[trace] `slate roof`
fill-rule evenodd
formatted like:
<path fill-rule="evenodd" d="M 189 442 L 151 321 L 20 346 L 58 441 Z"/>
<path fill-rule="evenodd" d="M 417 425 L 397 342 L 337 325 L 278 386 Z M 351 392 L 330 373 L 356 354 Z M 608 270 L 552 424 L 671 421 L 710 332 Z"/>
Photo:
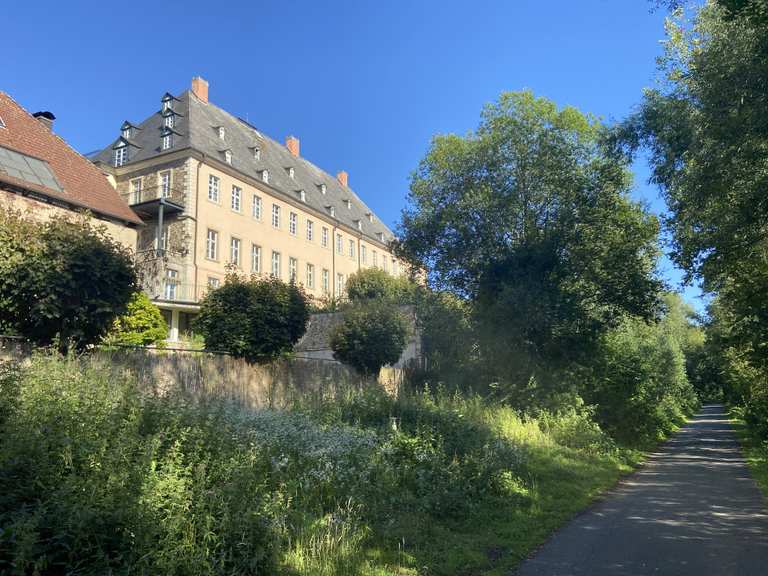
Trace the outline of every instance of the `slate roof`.
<path fill-rule="evenodd" d="M 143 223 L 119 195 L 99 169 L 69 146 L 62 138 L 52 132 L 7 94 L 0 90 L 0 117 L 4 126 L 0 128 L 0 146 L 3 150 L 3 164 L 7 168 L 0 167 L 0 184 L 37 193 L 53 199 L 131 224 Z"/>
<path fill-rule="evenodd" d="M 300 202 L 300 191 L 304 190 L 307 205 L 331 218 L 329 207 L 334 206 L 336 220 L 356 230 L 359 220 L 363 235 L 377 241 L 382 233 L 385 244 L 394 238 L 392 231 L 376 217 L 370 223 L 367 214 L 373 212 L 349 187 L 345 187 L 334 177 L 305 159 L 294 157 L 285 146 L 268 137 L 247 122 L 208 102 L 204 102 L 188 90 L 173 99 L 174 124 L 173 147 L 169 150 L 161 151 L 161 138 L 164 128 L 163 112 L 159 109 L 140 124 L 135 124 L 128 141 L 129 153 L 127 165 L 188 148 L 190 148 L 225 163 L 225 150 L 231 150 L 233 168 L 251 178 L 262 181 L 262 171 L 266 169 L 269 175 L 269 187 L 278 193 Z M 113 165 L 113 148 L 121 139 L 117 138 L 110 146 L 91 156 L 92 161 Z M 260 150 L 260 159 L 254 159 L 254 146 Z M 221 139 L 217 130 L 224 127 L 225 137 Z M 294 179 L 288 176 L 289 167 L 294 167 Z M 325 195 L 320 192 L 320 184 L 327 186 Z M 347 207 L 346 199 L 351 201 L 351 208 Z"/>

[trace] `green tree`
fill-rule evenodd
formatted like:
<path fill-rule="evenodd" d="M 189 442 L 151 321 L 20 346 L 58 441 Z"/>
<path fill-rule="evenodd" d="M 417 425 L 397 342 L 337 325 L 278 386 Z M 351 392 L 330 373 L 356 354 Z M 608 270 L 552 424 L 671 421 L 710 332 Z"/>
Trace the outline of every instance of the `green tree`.
<path fill-rule="evenodd" d="M 376 268 L 359 269 L 359 271 L 349 276 L 345 287 L 349 300 L 355 302 L 369 300 L 383 300 L 398 304 L 413 304 L 416 297 L 417 285 L 404 276 L 393 276 L 383 270 Z"/>
<path fill-rule="evenodd" d="M 366 303 L 350 306 L 344 312 L 343 322 L 337 326 L 331 337 L 331 345 L 336 359 L 351 366 L 360 373 L 367 376 L 377 376 L 382 366 L 397 363 L 407 343 L 409 332 L 408 321 L 401 312 L 386 303 L 370 301 Z"/>
<path fill-rule="evenodd" d="M 152 303 L 147 295 L 140 290 L 134 294 L 128 305 L 126 313 L 116 319 L 110 332 L 105 339 L 105 343 L 110 344 L 145 346 L 164 341 L 168 335 L 168 327 L 158 307 Z"/>
<path fill-rule="evenodd" d="M 72 218 L 55 218 L 42 222 L 31 220 L 14 211 L 3 211 L 0 215 L 0 329 L 14 332 L 40 345 L 48 345 L 57 340 L 63 349 L 73 343 L 78 349 L 99 341 L 111 326 L 115 318 L 125 312 L 131 297 L 138 287 L 131 253 L 108 235 L 105 227 L 97 225 L 87 217 Z"/>
<path fill-rule="evenodd" d="M 607 156 L 599 144 L 604 129 L 597 121 L 570 107 L 560 109 L 552 102 L 525 92 L 502 94 L 498 102 L 484 108 L 479 129 L 464 137 L 453 135 L 437 136 L 412 180 L 408 206 L 401 219 L 399 252 L 412 262 L 428 270 L 430 285 L 448 290 L 472 303 L 483 352 L 505 378 L 524 383 L 586 358 L 601 334 L 628 314 L 647 318 L 655 315 L 661 283 L 655 275 L 658 224 L 655 218 L 627 196 L 632 181 L 624 159 Z"/>
<path fill-rule="evenodd" d="M 301 288 L 293 283 L 287 284 L 276 278 L 245 278 L 229 272 L 223 286 L 208 293 L 201 303 L 201 310 L 196 320 L 196 327 L 204 336 L 207 348 L 226 352 L 253 362 L 262 362 L 272 360 L 289 351 L 305 332 L 309 316 L 309 306 L 307 298 Z"/>

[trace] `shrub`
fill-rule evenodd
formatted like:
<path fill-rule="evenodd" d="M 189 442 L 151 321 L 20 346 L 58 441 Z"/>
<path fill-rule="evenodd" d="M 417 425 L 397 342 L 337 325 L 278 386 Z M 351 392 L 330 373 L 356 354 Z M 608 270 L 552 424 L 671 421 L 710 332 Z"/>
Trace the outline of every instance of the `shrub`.
<path fill-rule="evenodd" d="M 372 300 L 381 300 L 396 304 L 412 304 L 415 298 L 417 288 L 414 283 L 404 276 L 392 276 L 388 273 L 378 268 L 369 268 L 360 270 L 349 277 L 345 287 L 349 300 L 353 302 Z"/>
<path fill-rule="evenodd" d="M 335 330 L 331 337 L 331 345 L 336 359 L 351 366 L 362 375 L 377 375 L 382 366 L 396 363 L 405 347 L 409 333 L 408 323 L 402 313 L 388 305 L 371 301 L 371 302 L 350 307 L 344 313 L 344 320 Z"/>
<path fill-rule="evenodd" d="M 40 345 L 48 345 L 58 339 L 63 348 L 72 343 L 79 349 L 99 341 L 117 317 L 125 311 L 132 295 L 137 289 L 137 280 L 130 252 L 107 235 L 105 228 L 84 217 L 77 219 L 56 218 L 43 222 L 28 219 L 13 211 L 1 211 L 0 216 L 0 329 L 12 331 Z"/>
<path fill-rule="evenodd" d="M 250 361 L 260 362 L 272 360 L 289 351 L 305 332 L 309 316 L 309 305 L 303 290 L 294 284 L 287 284 L 276 278 L 258 278 L 254 276 L 248 279 L 229 273 L 222 287 L 208 293 L 201 303 L 201 310 L 194 327 L 202 333 L 208 349 L 228 352 L 237 357 L 242 357 Z"/>
<path fill-rule="evenodd" d="M 168 334 L 168 327 L 158 307 L 152 303 L 147 295 L 143 292 L 136 292 L 129 303 L 125 314 L 116 319 L 110 332 L 105 339 L 105 343 L 110 344 L 145 346 L 164 341 Z"/>

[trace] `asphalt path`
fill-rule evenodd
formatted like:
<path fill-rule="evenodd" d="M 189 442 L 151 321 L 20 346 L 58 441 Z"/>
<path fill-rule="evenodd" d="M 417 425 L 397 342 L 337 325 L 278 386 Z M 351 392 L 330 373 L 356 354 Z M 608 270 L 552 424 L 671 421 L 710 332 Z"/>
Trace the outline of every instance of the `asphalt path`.
<path fill-rule="evenodd" d="M 708 405 L 654 454 L 641 469 L 626 478 L 601 501 L 566 525 L 518 569 L 517 576 L 592 575 L 656 575 L 685 576 L 715 575 L 768 576 L 768 513 L 762 493 L 751 476 L 742 455 L 739 443 L 722 405 Z"/>

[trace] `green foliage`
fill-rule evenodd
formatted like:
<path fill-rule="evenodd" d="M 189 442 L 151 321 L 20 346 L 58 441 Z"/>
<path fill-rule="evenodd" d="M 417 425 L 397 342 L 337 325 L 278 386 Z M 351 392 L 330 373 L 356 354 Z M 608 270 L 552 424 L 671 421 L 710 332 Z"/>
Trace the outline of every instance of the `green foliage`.
<path fill-rule="evenodd" d="M 405 276 L 394 276 L 378 268 L 369 268 L 359 270 L 348 278 L 345 288 L 350 301 L 355 302 L 370 300 L 386 301 L 395 304 L 413 304 L 417 289 L 416 285 Z"/>
<path fill-rule="evenodd" d="M 391 305 L 385 302 L 368 301 L 345 308 L 343 320 L 336 328 L 331 336 L 331 345 L 336 359 L 351 366 L 361 374 L 377 376 L 382 366 L 397 363 L 408 341 L 409 331 L 408 321 L 403 314 Z"/>
<path fill-rule="evenodd" d="M 539 384 L 557 389 L 564 381 L 557 372 L 589 357 L 602 334 L 628 314 L 652 318 L 657 307 L 660 282 L 655 276 L 657 219 L 627 197 L 631 180 L 625 162 L 606 155 L 598 144 L 603 130 L 597 121 L 569 107 L 559 109 L 551 101 L 523 92 L 502 94 L 498 102 L 485 108 L 479 128 L 467 136 L 437 136 L 412 180 L 408 208 L 403 214 L 400 251 L 406 258 L 429 270 L 431 283 L 472 302 L 481 352 L 503 381 L 523 387 L 534 377 Z"/>
<path fill-rule="evenodd" d="M 229 272 L 223 286 L 208 293 L 201 303 L 201 311 L 195 321 L 195 329 L 201 331 L 208 349 L 228 352 L 237 357 L 242 357 L 253 362 L 262 362 L 272 360 L 292 350 L 293 345 L 304 335 L 309 317 L 309 304 L 302 288 L 292 283 L 287 284 L 276 278 L 241 277 Z"/>
<path fill-rule="evenodd" d="M 57 218 L 42 222 L 31 220 L 14 211 L 7 210 L 0 213 L 0 330 L 16 333 L 40 345 L 48 345 L 57 340 L 63 348 L 73 343 L 78 349 L 98 342 L 108 330 L 117 316 L 124 313 L 132 295 L 137 289 L 137 280 L 130 252 L 108 236 L 105 228 L 84 217 L 77 220 Z"/>
<path fill-rule="evenodd" d="M 524 419 L 514 410 L 472 397 L 425 391 L 393 398 L 376 389 L 345 393 L 318 406 L 296 406 L 294 411 L 251 410 L 211 398 L 193 399 L 171 390 L 159 397 L 142 392 L 137 383 L 94 358 L 35 356 L 27 366 L 3 366 L 0 384 L 0 573 L 33 573 L 213 575 L 246 574 L 325 575 L 450 574 L 509 569 L 625 469 L 612 442 L 591 421 L 587 410 L 575 410 L 561 416 L 543 413 L 540 420 Z M 492 560 L 484 553 L 498 542 L 505 552 Z"/>
<path fill-rule="evenodd" d="M 627 319 L 622 326 L 606 335 L 590 372 L 585 375 L 587 402 L 596 405 L 596 417 L 604 429 L 622 445 L 651 445 L 669 433 L 698 407 L 698 398 L 687 376 L 684 350 L 688 343 L 690 325 L 680 297 L 669 295 L 666 300 L 667 312 L 658 323 L 647 323 L 638 319 Z"/>
<path fill-rule="evenodd" d="M 147 295 L 141 291 L 135 293 L 128 304 L 126 313 L 116 319 L 110 332 L 105 339 L 105 344 L 113 344 L 143 346 L 154 344 L 164 341 L 168 334 L 168 327 L 158 307 L 152 303 Z"/>

